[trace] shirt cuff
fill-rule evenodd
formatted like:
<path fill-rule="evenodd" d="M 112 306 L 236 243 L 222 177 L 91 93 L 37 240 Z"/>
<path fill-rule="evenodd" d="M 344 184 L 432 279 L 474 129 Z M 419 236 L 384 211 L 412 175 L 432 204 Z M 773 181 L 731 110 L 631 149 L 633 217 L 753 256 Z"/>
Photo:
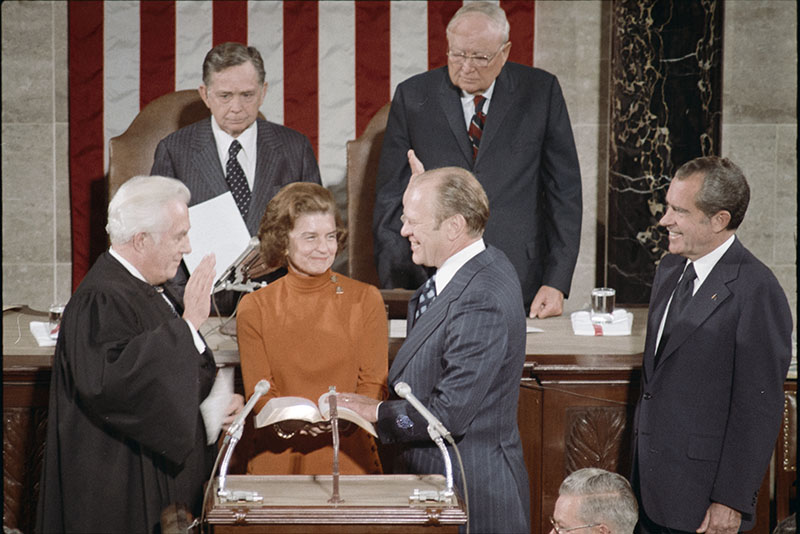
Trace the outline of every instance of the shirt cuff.
<path fill-rule="evenodd" d="M 184 318 L 183 319 L 190 329 L 196 349 L 197 349 L 198 353 L 202 354 L 207 348 L 204 342 L 200 336 L 196 329 L 189 320 Z"/>

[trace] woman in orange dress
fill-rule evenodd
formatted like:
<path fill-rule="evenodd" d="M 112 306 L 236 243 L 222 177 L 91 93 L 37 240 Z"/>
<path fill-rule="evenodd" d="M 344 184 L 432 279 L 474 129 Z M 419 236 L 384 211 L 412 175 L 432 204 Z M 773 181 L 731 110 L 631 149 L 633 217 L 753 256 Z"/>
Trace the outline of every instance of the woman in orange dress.
<path fill-rule="evenodd" d="M 237 315 L 237 333 L 245 393 L 250 397 L 258 380 L 267 379 L 272 387 L 256 406 L 255 414 L 273 397 L 293 396 L 304 397 L 314 402 L 333 385 L 337 392 L 357 392 L 380 400 L 385 398 L 388 360 L 388 332 L 384 302 L 377 288 L 332 272 L 331 267 L 337 252 L 345 246 L 346 232 L 331 192 L 318 184 L 298 182 L 287 185 L 268 204 L 258 232 L 262 258 L 269 268 L 288 267 L 288 275 L 242 298 Z M 247 466 L 248 474 L 331 474 L 333 451 L 331 434 L 317 427 L 290 435 L 273 425 L 255 430 L 253 442 L 244 444 L 246 449 L 254 448 Z M 341 474 L 381 473 L 381 466 L 373 437 L 359 427 L 341 420 L 339 464 Z"/>

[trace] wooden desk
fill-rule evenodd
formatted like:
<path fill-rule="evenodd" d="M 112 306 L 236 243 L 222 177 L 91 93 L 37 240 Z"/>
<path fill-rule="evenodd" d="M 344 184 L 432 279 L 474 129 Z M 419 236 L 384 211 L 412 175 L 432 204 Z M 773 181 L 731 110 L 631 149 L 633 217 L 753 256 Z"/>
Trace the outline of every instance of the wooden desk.
<path fill-rule="evenodd" d="M 528 325 L 542 328 L 546 332 L 527 334 L 527 359 L 520 385 L 519 423 L 531 487 L 532 532 L 549 532 L 547 518 L 552 512 L 561 480 L 570 472 L 583 466 L 598 466 L 628 474 L 630 462 L 630 427 L 633 409 L 638 398 L 646 311 L 638 308 L 634 313 L 633 335 L 624 337 L 573 336 L 568 315 L 542 320 L 528 320 Z M 38 347 L 29 330 L 30 320 L 46 320 L 46 314 L 25 310 L 3 312 L 4 488 L 4 526 L 32 532 L 45 434 L 50 372 L 53 349 Z M 795 490 L 790 486 L 796 472 L 796 380 L 788 380 L 785 387 L 787 407 L 779 443 L 776 483 L 762 486 L 757 531 L 765 533 L 789 512 L 789 501 Z M 238 365 L 238 351 L 234 338 L 222 334 L 216 327 L 221 325 L 222 319 L 212 318 L 202 330 L 220 365 Z M 391 339 L 390 352 L 402 344 L 402 339 Z M 770 525 L 769 510 L 771 503 L 777 512 Z M 769 489 L 776 493 L 770 504 Z M 392 306 L 398 310 L 403 307 L 396 302 Z"/>
<path fill-rule="evenodd" d="M 227 476 L 225 489 L 229 491 L 257 492 L 264 500 L 260 502 L 221 502 L 217 495 L 218 478 L 213 487 L 214 499 L 209 504 L 206 516 L 214 534 L 275 533 L 361 533 L 390 532 L 407 533 L 448 532 L 457 533 L 459 525 L 465 524 L 467 519 L 463 506 L 454 495 L 450 503 L 411 502 L 410 496 L 417 490 L 437 492 L 446 488 L 444 477 L 440 475 L 377 475 L 341 476 L 339 486 L 340 504 L 329 503 L 332 493 L 332 476 Z"/>

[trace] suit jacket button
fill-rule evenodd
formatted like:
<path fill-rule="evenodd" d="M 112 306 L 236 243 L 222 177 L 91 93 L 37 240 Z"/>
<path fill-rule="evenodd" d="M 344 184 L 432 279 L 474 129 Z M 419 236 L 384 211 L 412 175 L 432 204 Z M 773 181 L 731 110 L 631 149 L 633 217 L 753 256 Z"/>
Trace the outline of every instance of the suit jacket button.
<path fill-rule="evenodd" d="M 649 400 L 653 397 L 652 396 L 649 392 L 645 392 L 643 396 L 643 399 L 645 400 Z"/>

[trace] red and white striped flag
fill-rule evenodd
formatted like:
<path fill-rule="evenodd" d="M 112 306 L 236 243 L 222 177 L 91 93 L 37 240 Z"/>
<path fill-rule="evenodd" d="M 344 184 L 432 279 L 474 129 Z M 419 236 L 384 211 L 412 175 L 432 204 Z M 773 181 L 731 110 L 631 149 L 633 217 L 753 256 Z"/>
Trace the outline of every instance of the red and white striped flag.
<path fill-rule="evenodd" d="M 318 159 L 324 185 L 334 185 L 344 180 L 346 164 L 345 142 L 359 136 L 374 113 L 389 101 L 396 85 L 412 75 L 446 64 L 445 26 L 462 1 L 295 1 L 223 0 L 201 1 L 144 0 L 140 1 L 70 1 L 69 7 L 69 146 L 73 263 L 73 288 L 82 280 L 95 256 L 105 248 L 103 181 L 108 169 L 108 139 L 123 133 L 140 110 L 153 99 L 171 91 L 197 88 L 201 82 L 202 63 L 207 50 L 220 43 L 233 40 L 257 47 L 263 56 L 269 87 L 261 111 L 268 119 L 300 131 L 310 138 Z M 532 65 L 533 55 L 534 1 L 501 1 L 511 24 L 511 61 Z"/>

